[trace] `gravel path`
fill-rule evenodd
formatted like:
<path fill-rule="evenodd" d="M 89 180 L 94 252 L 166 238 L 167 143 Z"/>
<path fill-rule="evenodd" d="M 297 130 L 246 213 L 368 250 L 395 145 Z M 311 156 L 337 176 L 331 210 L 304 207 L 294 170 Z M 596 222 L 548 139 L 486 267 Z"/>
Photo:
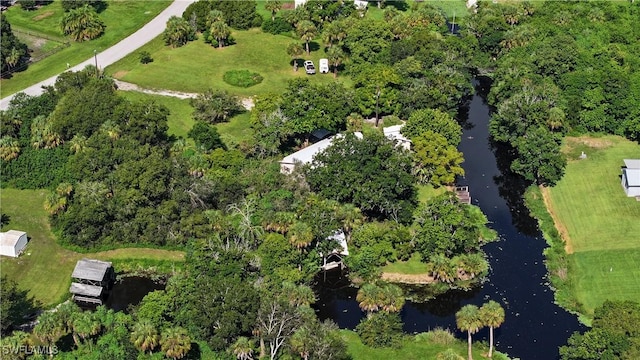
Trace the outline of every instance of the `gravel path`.
<path fill-rule="evenodd" d="M 181 16 L 185 9 L 196 0 L 175 0 L 166 9 L 136 32 L 103 52 L 97 54 L 97 61 L 100 69 L 112 64 L 128 55 L 161 34 L 166 27 L 166 23 L 171 16 Z M 26 94 L 34 96 L 40 95 L 43 91 L 42 86 L 53 86 L 58 75 L 57 75 L 22 90 Z M 72 71 L 81 71 L 85 66 L 94 64 L 95 58 L 91 58 L 69 69 Z M 13 95 L 0 99 L 0 110 L 6 110 Z"/>
<path fill-rule="evenodd" d="M 149 89 L 143 88 L 135 84 L 122 81 L 118 80 L 114 80 L 119 90 L 126 91 L 134 91 L 148 94 L 166 96 L 175 97 L 183 99 L 188 99 L 197 97 L 200 94 L 196 93 L 180 92 L 171 90 L 157 89 Z M 241 98 L 242 105 L 246 110 L 250 111 L 254 106 L 254 102 L 252 98 Z"/>

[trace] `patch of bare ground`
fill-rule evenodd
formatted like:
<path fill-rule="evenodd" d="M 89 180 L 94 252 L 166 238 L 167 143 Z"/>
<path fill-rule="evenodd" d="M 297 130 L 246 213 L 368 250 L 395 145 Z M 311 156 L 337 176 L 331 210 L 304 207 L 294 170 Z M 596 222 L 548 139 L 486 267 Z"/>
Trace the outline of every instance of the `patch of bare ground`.
<path fill-rule="evenodd" d="M 53 15 L 54 15 L 54 11 L 47 11 L 43 13 L 33 17 L 34 22 L 35 21 L 38 21 L 44 19 Z"/>
<path fill-rule="evenodd" d="M 553 203 L 549 192 L 549 188 L 541 186 L 540 188 L 543 198 L 544 203 L 549 213 L 553 220 L 555 226 L 565 244 L 565 250 L 567 254 L 572 254 L 573 250 L 572 243 L 567 230 L 563 223 L 558 219 L 557 215 L 554 210 Z"/>
<path fill-rule="evenodd" d="M 382 272 L 381 279 L 386 281 L 398 283 L 415 284 L 428 284 L 433 283 L 437 280 L 427 273 L 421 274 L 410 274 L 394 273 Z"/>
<path fill-rule="evenodd" d="M 584 145 L 594 149 L 605 149 L 613 145 L 613 144 L 610 140 L 602 138 L 597 138 L 586 136 L 582 136 L 578 137 L 565 137 L 568 148 L 572 148 L 577 146 L 575 145 Z"/>
<path fill-rule="evenodd" d="M 121 70 L 119 71 L 118 71 L 111 76 L 116 79 L 120 79 L 126 75 L 129 72 L 125 70 Z"/>

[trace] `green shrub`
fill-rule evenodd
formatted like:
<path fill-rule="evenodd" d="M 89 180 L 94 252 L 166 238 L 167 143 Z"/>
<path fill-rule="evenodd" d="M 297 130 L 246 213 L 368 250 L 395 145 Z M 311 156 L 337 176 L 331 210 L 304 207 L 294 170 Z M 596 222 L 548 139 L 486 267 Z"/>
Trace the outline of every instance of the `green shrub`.
<path fill-rule="evenodd" d="M 290 33 L 293 29 L 292 25 L 283 19 L 278 17 L 274 20 L 268 19 L 263 21 L 262 26 L 262 30 L 266 33 L 275 34 L 273 35 L 281 34 L 285 34 Z"/>
<path fill-rule="evenodd" d="M 233 70 L 226 72 L 223 76 L 223 80 L 227 83 L 233 86 L 241 87 L 246 88 L 256 85 L 262 82 L 263 78 L 260 74 L 251 72 L 248 70 Z"/>
<path fill-rule="evenodd" d="M 402 323 L 398 314 L 394 313 L 376 313 L 363 319 L 356 327 L 356 331 L 364 344 L 370 347 L 392 347 L 399 348 L 402 344 Z"/>
<path fill-rule="evenodd" d="M 142 51 L 139 53 L 140 63 L 143 64 L 147 64 L 153 62 L 153 59 L 148 51 Z"/>

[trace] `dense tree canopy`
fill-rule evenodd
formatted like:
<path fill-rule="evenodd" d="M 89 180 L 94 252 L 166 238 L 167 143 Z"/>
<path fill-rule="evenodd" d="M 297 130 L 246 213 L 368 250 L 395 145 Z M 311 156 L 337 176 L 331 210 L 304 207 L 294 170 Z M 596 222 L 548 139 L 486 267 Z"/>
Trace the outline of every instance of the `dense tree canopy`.
<path fill-rule="evenodd" d="M 4 14 L 0 14 L 0 71 L 3 77 L 7 71 L 24 66 L 28 60 L 27 51 L 27 46 L 23 43 L 13 34 L 10 23 L 7 20 Z"/>
<path fill-rule="evenodd" d="M 414 185 L 414 178 L 411 174 L 411 163 L 409 155 L 400 149 L 395 147 L 391 141 L 381 135 L 373 134 L 367 136 L 362 140 L 352 134 L 348 134 L 340 138 L 335 139 L 331 146 L 316 156 L 312 164 L 306 171 L 306 177 L 312 189 L 324 197 L 342 202 L 352 203 L 371 216 L 391 219 L 402 222 L 408 221 L 414 208 L 416 200 L 416 191 Z"/>

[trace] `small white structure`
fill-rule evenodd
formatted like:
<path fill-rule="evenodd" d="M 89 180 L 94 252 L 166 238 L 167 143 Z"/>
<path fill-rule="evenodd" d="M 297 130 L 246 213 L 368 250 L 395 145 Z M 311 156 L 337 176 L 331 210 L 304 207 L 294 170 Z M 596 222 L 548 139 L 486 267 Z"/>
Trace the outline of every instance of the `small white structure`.
<path fill-rule="evenodd" d="M 628 197 L 640 197 L 640 159 L 624 159 L 625 166 L 622 169 L 621 184 L 625 192 Z"/>
<path fill-rule="evenodd" d="M 280 161 L 281 173 L 288 174 L 292 172 L 297 165 L 304 165 L 312 162 L 315 155 L 323 151 L 331 145 L 335 137 L 340 137 L 343 135 L 339 134 L 338 135 L 324 139 L 307 147 L 287 156 Z M 354 132 L 354 135 L 361 140 L 363 137 L 362 133 L 358 132 Z"/>
<path fill-rule="evenodd" d="M 361 10 L 365 9 L 368 5 L 368 1 L 364 0 L 354 0 L 354 4 L 357 9 Z M 303 6 L 309 0 L 294 0 L 295 9 L 296 8 L 300 6 Z"/>
<path fill-rule="evenodd" d="M 328 240 L 335 240 L 339 245 L 341 249 L 335 249 L 329 254 L 325 257 L 322 253 L 319 255 L 323 257 L 323 264 L 320 268 L 324 271 L 332 270 L 338 268 L 343 269 L 345 266 L 342 257 L 349 255 L 348 246 L 347 247 L 346 236 L 342 230 L 337 230 L 334 234 L 326 238 Z"/>
<path fill-rule="evenodd" d="M 22 253 L 24 249 L 27 244 L 27 236 L 26 232 L 14 230 L 10 230 L 6 232 L 0 232 L 0 255 L 8 256 L 13 257 L 18 257 Z"/>
<path fill-rule="evenodd" d="M 384 128 L 383 127 L 383 132 L 385 136 L 396 143 L 396 145 L 401 147 L 409 151 L 411 147 L 411 141 L 403 135 L 401 134 L 401 130 L 404 124 L 399 124 L 401 125 L 396 125 Z"/>
<path fill-rule="evenodd" d="M 319 60 L 319 72 L 322 73 L 328 73 L 329 71 L 329 64 L 328 59 L 324 58 Z"/>
<path fill-rule="evenodd" d="M 297 7 L 302 6 L 308 1 L 306 0 L 295 0 L 294 3 L 295 8 L 299 8 Z"/>

